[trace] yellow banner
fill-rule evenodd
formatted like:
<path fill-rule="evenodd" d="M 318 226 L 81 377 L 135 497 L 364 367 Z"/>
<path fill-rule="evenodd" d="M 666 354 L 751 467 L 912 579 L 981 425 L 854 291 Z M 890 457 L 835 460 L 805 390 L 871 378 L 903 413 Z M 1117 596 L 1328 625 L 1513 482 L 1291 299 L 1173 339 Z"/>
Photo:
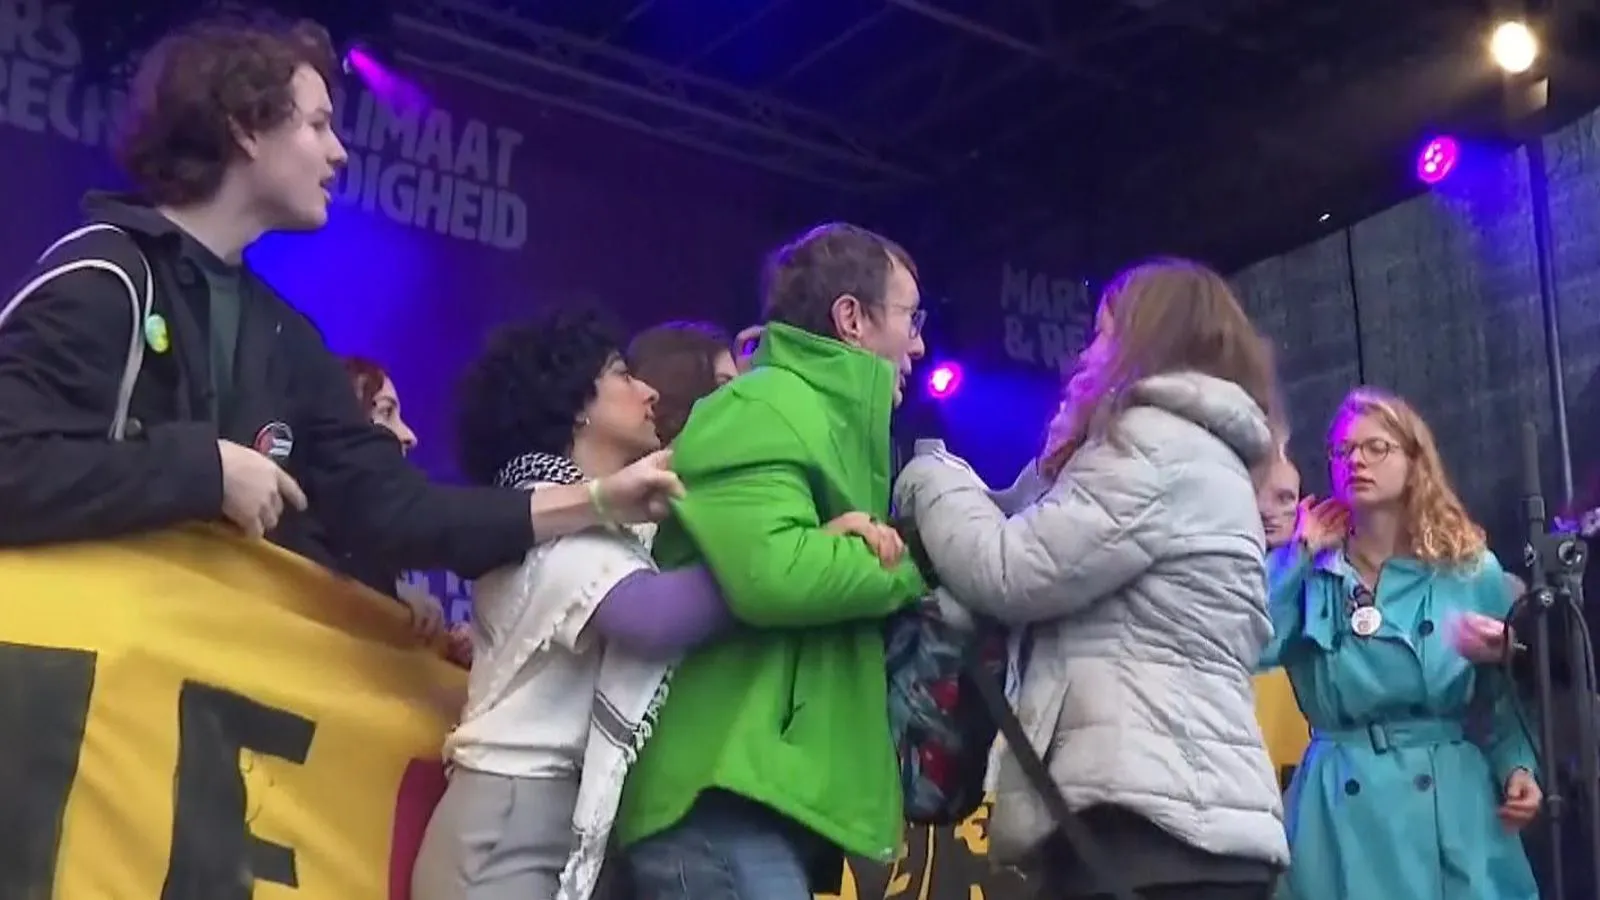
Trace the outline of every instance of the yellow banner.
<path fill-rule="evenodd" d="M 461 704 L 466 674 L 415 643 L 399 606 L 275 548 L 198 528 L 110 543 L 0 552 L 0 686 L 0 819 L 0 897 L 76 900 L 131 897 L 165 900 L 406 900 L 415 848 L 444 784 L 437 751 Z M 900 857 L 891 867 L 853 860 L 837 900 L 983 900 L 1020 895 L 1018 875 L 988 866 L 987 804 L 958 827 L 909 827 Z M 1309 738 L 1286 679 L 1280 671 L 1258 679 L 1258 713 L 1275 765 L 1292 770 Z"/>
<path fill-rule="evenodd" d="M 1255 677 L 1257 716 L 1272 762 L 1280 777 L 1281 786 L 1286 789 L 1295 768 L 1304 755 L 1310 740 L 1309 726 L 1300 710 L 1285 671 L 1281 668 Z"/>
<path fill-rule="evenodd" d="M 375 900 L 407 897 L 411 859 L 444 782 L 438 756 L 443 735 L 460 709 L 466 674 L 415 643 L 398 605 L 263 543 L 248 544 L 205 528 L 108 543 L 0 553 L 0 590 L 6 601 L 0 639 L 0 774 L 0 897 L 76 900 L 155 898 L 166 900 Z"/>

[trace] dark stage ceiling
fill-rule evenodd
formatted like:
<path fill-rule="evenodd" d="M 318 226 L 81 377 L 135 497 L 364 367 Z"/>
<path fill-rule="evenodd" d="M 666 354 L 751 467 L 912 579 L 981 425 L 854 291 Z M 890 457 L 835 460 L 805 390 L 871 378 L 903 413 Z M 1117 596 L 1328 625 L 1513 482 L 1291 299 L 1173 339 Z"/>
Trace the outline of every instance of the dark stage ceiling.
<path fill-rule="evenodd" d="M 1289 248 L 1370 214 L 1416 191 L 1410 160 L 1424 136 L 1437 130 L 1497 140 L 1507 137 L 1503 79 L 1485 54 L 1491 23 L 1507 14 L 1529 13 L 1545 32 L 1552 85 L 1550 106 L 1532 127 L 1552 127 L 1600 105 L 1600 0 L 630 0 L 252 0 L 293 13 L 315 15 L 341 37 L 378 31 L 399 60 L 467 77 L 560 108 L 781 175 L 802 186 L 821 214 L 848 216 L 888 229 L 920 249 L 988 255 L 1052 234 L 1074 235 L 1076 263 L 1092 278 L 1137 256 L 1158 252 L 1192 254 L 1229 269 Z M 159 0 L 112 15 L 116 0 L 71 0 L 87 43 L 135 44 L 164 27 L 160 19 L 222 0 Z"/>
<path fill-rule="evenodd" d="M 458 51 L 440 57 L 442 41 L 428 41 L 427 61 L 515 86 L 523 93 L 700 150 L 758 166 L 835 193 L 828 200 L 881 222 L 917 230 L 921 242 L 957 242 L 977 252 L 1003 248 L 1064 226 L 1082 225 L 1085 258 L 1107 265 L 1155 251 L 1196 254 L 1228 267 L 1270 254 L 1387 206 L 1411 189 L 1409 159 L 1430 129 L 1496 136 L 1504 130 L 1499 77 L 1484 53 L 1493 11 L 1486 0 L 575 0 L 400 0 L 401 41 L 460 34 Z M 1596 58 L 1594 0 L 1561 9 L 1561 59 Z M 1600 100 L 1593 74 L 1568 63 L 1555 82 L 1553 115 L 1569 119 Z"/>

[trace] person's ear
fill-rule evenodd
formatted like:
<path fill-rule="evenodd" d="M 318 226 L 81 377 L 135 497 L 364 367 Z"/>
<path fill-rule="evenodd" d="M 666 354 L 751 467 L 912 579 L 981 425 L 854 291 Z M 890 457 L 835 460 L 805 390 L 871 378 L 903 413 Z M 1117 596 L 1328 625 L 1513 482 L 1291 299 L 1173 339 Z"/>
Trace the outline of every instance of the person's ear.
<path fill-rule="evenodd" d="M 230 120 L 229 127 L 231 135 L 245 157 L 253 161 L 258 158 L 260 142 L 256 136 L 246 131 L 235 121 Z"/>
<path fill-rule="evenodd" d="M 860 345 L 866 329 L 866 309 L 858 298 L 850 294 L 841 294 L 833 303 L 830 311 L 835 332 L 842 341 L 855 345 Z"/>

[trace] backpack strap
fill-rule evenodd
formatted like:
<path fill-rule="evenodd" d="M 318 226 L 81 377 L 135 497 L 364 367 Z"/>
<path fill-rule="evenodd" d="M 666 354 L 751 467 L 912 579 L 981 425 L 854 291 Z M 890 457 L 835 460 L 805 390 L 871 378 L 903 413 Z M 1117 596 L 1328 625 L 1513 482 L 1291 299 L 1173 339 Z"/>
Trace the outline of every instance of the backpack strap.
<path fill-rule="evenodd" d="M 1023 728 L 999 686 L 978 665 L 969 665 L 969 677 L 996 722 L 1009 750 L 1016 758 L 1030 786 L 1038 793 L 1067 842 L 1091 873 L 1100 890 L 1119 900 L 1139 900 L 1139 895 L 1112 870 L 1110 861 L 1083 821 L 1073 812 L 1039 756 L 1034 750 Z"/>
<path fill-rule="evenodd" d="M 76 271 L 97 270 L 106 272 L 116 277 L 126 291 L 132 324 L 128 350 L 117 394 L 115 411 L 107 433 L 110 440 L 119 442 L 125 438 L 132 395 L 143 360 L 144 349 L 143 330 L 145 321 L 150 314 L 153 297 L 153 279 L 149 262 L 135 242 L 134 246 L 143 268 L 143 293 L 138 290 L 133 276 L 117 263 L 105 258 L 75 259 L 50 268 L 23 285 L 0 309 L 0 329 L 6 323 L 23 301 L 51 281 Z M 52 244 L 39 258 L 40 264 L 59 248 L 86 235 L 99 231 L 112 231 L 133 238 L 120 228 L 104 223 L 93 223 L 72 231 Z"/>

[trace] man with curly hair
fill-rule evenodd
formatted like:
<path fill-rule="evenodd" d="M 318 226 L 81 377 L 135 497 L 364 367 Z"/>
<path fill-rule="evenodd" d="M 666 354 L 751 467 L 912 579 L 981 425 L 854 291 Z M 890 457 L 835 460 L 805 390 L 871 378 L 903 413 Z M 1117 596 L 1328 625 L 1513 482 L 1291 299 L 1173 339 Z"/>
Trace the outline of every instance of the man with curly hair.
<path fill-rule="evenodd" d="M 266 232 L 314 230 L 327 221 L 331 185 L 347 155 L 334 131 L 329 85 L 338 67 L 327 32 L 306 22 L 290 28 L 209 22 L 172 34 L 146 55 L 131 86 L 128 123 L 116 151 L 139 196 L 90 194 L 84 203 L 90 224 L 48 250 L 0 319 L 0 547 L 111 538 L 197 520 L 221 519 L 330 566 L 349 549 L 392 568 L 451 568 L 469 577 L 519 559 L 534 542 L 591 526 L 604 508 L 619 519 L 643 519 L 677 484 L 659 455 L 603 480 L 596 503 L 583 484 L 530 495 L 509 489 L 435 487 L 405 464 L 393 438 L 368 422 L 319 331 L 243 263 L 243 250 Z"/>
<path fill-rule="evenodd" d="M 888 527 L 873 524 L 850 536 L 824 524 L 848 514 L 885 518 L 890 492 L 890 418 L 914 361 L 922 356 L 920 299 L 914 266 L 904 250 L 882 237 L 848 224 L 820 225 L 776 252 L 770 260 L 765 298 L 767 322 L 751 371 L 696 403 L 675 443 L 675 467 L 688 491 L 659 532 L 653 550 L 664 569 L 702 563 L 711 570 L 740 626 L 731 635 L 690 652 L 677 668 L 654 732 L 628 778 L 619 825 L 640 900 L 808 900 L 815 890 L 837 890 L 844 853 L 890 862 L 903 832 L 900 781 L 888 721 L 883 625 L 886 617 L 922 596 L 926 585 Z"/>

